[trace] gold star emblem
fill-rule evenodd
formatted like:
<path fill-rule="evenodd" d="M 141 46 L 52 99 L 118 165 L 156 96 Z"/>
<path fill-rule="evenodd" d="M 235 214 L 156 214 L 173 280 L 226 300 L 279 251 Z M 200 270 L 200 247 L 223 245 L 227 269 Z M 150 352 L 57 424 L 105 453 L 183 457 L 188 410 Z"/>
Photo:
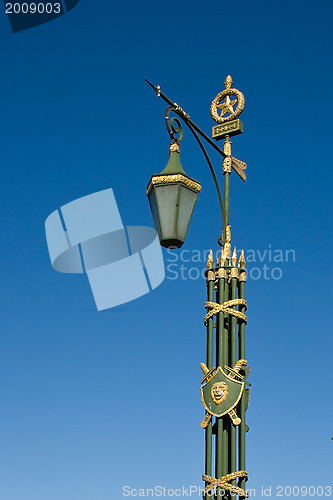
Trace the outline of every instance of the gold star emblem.
<path fill-rule="evenodd" d="M 210 111 L 212 119 L 219 124 L 230 122 L 238 118 L 243 111 L 245 102 L 243 94 L 238 90 L 234 88 L 231 88 L 233 83 L 230 75 L 228 75 L 226 79 L 224 85 L 226 89 L 219 93 L 212 102 Z M 218 107 L 221 111 L 219 113 Z"/>
<path fill-rule="evenodd" d="M 222 117 L 227 113 L 233 113 L 234 111 L 233 106 L 237 103 L 237 99 L 232 101 L 231 101 L 229 96 L 227 95 L 225 99 L 225 102 L 218 105 L 216 106 L 221 109 L 221 113 L 220 116 Z"/>

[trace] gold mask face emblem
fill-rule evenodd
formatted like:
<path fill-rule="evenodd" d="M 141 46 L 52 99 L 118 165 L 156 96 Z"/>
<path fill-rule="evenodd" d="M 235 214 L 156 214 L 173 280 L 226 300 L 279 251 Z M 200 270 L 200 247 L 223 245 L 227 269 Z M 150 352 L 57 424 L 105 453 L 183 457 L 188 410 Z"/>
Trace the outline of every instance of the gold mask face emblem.
<path fill-rule="evenodd" d="M 212 386 L 211 391 L 211 395 L 213 402 L 217 405 L 219 405 L 223 403 L 226 399 L 228 395 L 228 387 L 226 383 L 224 382 L 217 382 Z"/>

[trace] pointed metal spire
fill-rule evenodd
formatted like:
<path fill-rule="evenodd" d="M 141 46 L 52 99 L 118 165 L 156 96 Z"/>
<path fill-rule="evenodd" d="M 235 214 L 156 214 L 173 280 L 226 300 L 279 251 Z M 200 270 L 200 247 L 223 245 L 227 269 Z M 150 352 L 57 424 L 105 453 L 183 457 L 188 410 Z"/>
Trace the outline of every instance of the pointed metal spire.
<path fill-rule="evenodd" d="M 160 88 L 159 84 L 158 86 L 155 86 L 150 82 L 146 79 L 144 80 L 153 88 L 157 95 L 157 97 L 160 97 Z"/>
<path fill-rule="evenodd" d="M 238 264 L 241 269 L 245 269 L 245 265 L 246 263 L 244 254 L 244 250 L 242 250 L 240 257 L 239 262 Z"/>
<path fill-rule="evenodd" d="M 237 267 L 237 254 L 236 247 L 235 245 L 234 250 L 232 256 L 232 263 L 233 267 Z"/>
<path fill-rule="evenodd" d="M 232 87 L 233 81 L 231 75 L 228 75 L 226 78 L 225 82 L 224 83 L 225 89 L 230 89 Z"/>
<path fill-rule="evenodd" d="M 224 247 L 221 248 L 221 253 L 219 258 L 218 261 L 218 265 L 220 266 L 224 266 L 225 258 L 225 254 Z"/>
<path fill-rule="evenodd" d="M 209 270 L 213 268 L 214 262 L 213 257 L 213 253 L 212 249 L 211 249 L 208 257 L 206 269 Z"/>

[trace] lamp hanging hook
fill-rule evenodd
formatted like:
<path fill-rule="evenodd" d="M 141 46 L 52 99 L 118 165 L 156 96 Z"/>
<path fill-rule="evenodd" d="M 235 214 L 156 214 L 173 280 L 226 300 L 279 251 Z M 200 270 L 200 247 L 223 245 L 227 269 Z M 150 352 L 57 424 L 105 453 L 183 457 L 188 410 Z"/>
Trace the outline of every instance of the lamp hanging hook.
<path fill-rule="evenodd" d="M 167 129 L 172 143 L 177 143 L 177 144 L 182 141 L 183 137 L 183 130 L 182 125 L 179 119 L 175 117 L 169 118 L 170 111 L 174 111 L 174 109 L 170 106 L 166 108 L 165 115 L 165 120 Z M 179 137 L 176 137 L 176 134 L 179 134 Z"/>

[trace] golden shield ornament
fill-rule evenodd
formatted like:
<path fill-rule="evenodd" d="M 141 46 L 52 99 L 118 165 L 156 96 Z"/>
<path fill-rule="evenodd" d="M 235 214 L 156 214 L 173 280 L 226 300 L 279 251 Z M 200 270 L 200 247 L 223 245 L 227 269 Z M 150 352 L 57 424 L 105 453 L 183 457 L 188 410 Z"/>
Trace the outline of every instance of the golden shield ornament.
<path fill-rule="evenodd" d="M 225 365 L 224 370 L 221 366 L 211 370 L 211 374 L 205 381 L 201 389 L 201 398 L 206 411 L 213 416 L 220 417 L 232 411 L 237 405 L 242 395 L 244 388 L 244 378 Z M 238 418 L 236 425 L 239 425 Z"/>

